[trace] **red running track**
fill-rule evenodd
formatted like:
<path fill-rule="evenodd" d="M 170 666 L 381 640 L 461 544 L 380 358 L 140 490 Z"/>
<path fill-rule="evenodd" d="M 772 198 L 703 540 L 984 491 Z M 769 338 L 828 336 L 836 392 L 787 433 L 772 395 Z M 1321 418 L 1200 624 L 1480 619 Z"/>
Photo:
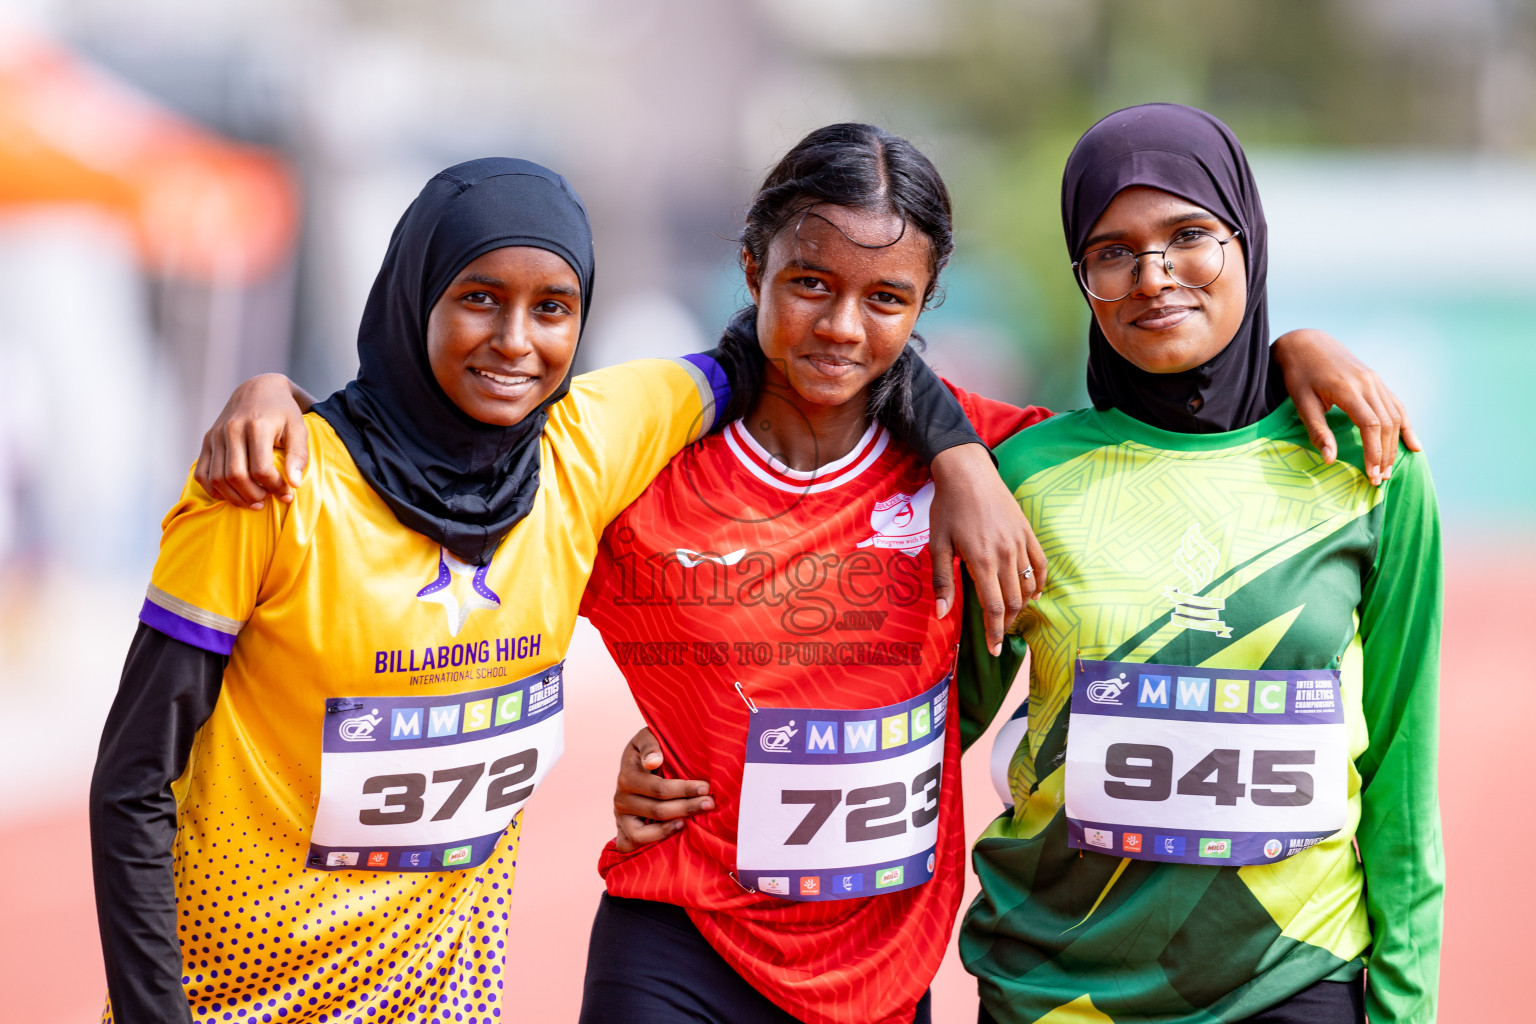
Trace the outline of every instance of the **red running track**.
<path fill-rule="evenodd" d="M 1448 591 L 1443 653 L 1441 781 L 1449 877 L 1440 1017 L 1447 1022 L 1529 1020 L 1524 986 L 1536 900 L 1523 875 L 1524 857 L 1536 847 L 1536 819 L 1517 783 L 1527 778 L 1528 727 L 1536 718 L 1536 692 L 1520 665 L 1510 666 L 1502 655 L 1510 638 L 1526 639 L 1536 598 L 1536 549 L 1511 554 L 1495 550 L 1453 550 L 1447 554 Z M 566 757 L 528 810 L 514 909 L 529 941 L 511 954 L 507 974 L 520 1021 L 557 1023 L 576 1019 L 588 926 L 602 885 L 594 870 L 598 851 L 612 829 L 607 804 L 619 751 L 640 720 L 611 665 L 585 628 L 586 643 L 573 655 L 566 679 L 590 681 L 567 692 L 570 709 Z M 46 818 L 0 824 L 0 1019 L 31 1024 L 62 1024 L 94 1020 L 100 1009 L 104 984 L 94 925 L 85 815 L 79 802 Z M 975 1020 L 974 989 L 952 953 L 935 984 L 936 1022 L 967 1024 Z M 967 805 L 972 834 L 998 809 L 986 774 L 985 740 L 965 762 Z"/>

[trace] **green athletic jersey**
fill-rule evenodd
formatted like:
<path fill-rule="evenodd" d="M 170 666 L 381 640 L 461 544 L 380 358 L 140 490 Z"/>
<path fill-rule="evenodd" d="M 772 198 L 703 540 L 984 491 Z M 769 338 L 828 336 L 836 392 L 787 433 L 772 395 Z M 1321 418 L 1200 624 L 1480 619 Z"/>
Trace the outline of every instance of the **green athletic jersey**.
<path fill-rule="evenodd" d="M 983 889 L 964 920 L 960 953 L 997 1021 L 1198 1023 L 1240 1021 L 1322 980 L 1349 980 L 1368 964 L 1368 1007 L 1373 1024 L 1434 1021 L 1437 990 L 1443 875 L 1436 782 L 1438 661 L 1441 597 L 1439 521 L 1425 458 L 1403 451 L 1388 484 L 1373 488 L 1365 478 L 1358 434 L 1341 415 L 1331 421 L 1343 449 L 1336 464 L 1324 465 L 1289 402 L 1260 422 L 1229 434 L 1191 435 L 1157 430 L 1115 410 L 1068 413 L 1023 432 L 996 449 L 1002 474 L 1031 520 L 1049 560 L 1048 586 L 1021 617 L 998 660 L 972 642 L 962 654 L 959 692 L 967 718 L 983 722 L 997 709 L 1027 647 L 1032 653 L 1027 734 L 1011 758 L 1008 781 L 1015 804 L 983 833 L 972 854 Z M 1286 860 L 1238 868 L 1152 862 L 1069 848 L 1063 806 L 1064 767 L 1075 658 L 1252 670 L 1339 669 L 1349 747 L 1349 814 L 1342 832 Z M 1181 617 L 1170 594 L 1199 594 L 1207 618 Z"/>

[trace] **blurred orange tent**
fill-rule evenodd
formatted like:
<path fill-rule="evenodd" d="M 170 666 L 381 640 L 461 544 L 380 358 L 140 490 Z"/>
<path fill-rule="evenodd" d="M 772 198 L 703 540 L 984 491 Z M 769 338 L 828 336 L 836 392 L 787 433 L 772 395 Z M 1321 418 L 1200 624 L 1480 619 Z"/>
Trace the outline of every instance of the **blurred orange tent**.
<path fill-rule="evenodd" d="M 298 191 L 286 164 L 272 152 L 226 140 L 171 112 L 56 45 L 6 25 L 0 43 L 0 204 L 64 203 L 93 205 L 121 216 L 130 226 L 147 269 L 154 274 L 227 286 L 247 285 L 265 278 L 289 261 L 300 217 Z"/>

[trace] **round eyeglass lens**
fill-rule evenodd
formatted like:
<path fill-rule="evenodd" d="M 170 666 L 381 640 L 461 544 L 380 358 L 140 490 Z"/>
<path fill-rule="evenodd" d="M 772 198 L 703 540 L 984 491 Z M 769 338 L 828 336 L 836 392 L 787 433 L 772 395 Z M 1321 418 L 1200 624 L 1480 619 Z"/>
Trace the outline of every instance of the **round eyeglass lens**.
<path fill-rule="evenodd" d="M 1134 287 L 1137 273 L 1137 263 L 1130 249 L 1120 246 L 1111 246 L 1088 252 L 1083 258 L 1078 267 L 1081 280 L 1089 294 L 1102 301 L 1117 301 L 1129 294 Z"/>
<path fill-rule="evenodd" d="M 1205 232 L 1185 232 L 1170 242 L 1167 250 L 1142 253 L 1140 259 L 1125 246 L 1109 246 L 1086 253 L 1079 265 L 1079 276 L 1086 290 L 1099 301 L 1120 301 L 1134 290 L 1142 270 L 1142 259 L 1149 256 L 1160 259 L 1163 271 L 1180 287 L 1202 288 L 1217 280 L 1224 267 L 1225 248 L 1222 241 Z"/>
<path fill-rule="evenodd" d="M 1166 254 L 1169 273 L 1176 283 L 1186 288 L 1202 288 L 1214 282 L 1221 273 L 1224 265 L 1225 246 L 1212 235 L 1202 232 L 1187 232 L 1171 242 Z"/>

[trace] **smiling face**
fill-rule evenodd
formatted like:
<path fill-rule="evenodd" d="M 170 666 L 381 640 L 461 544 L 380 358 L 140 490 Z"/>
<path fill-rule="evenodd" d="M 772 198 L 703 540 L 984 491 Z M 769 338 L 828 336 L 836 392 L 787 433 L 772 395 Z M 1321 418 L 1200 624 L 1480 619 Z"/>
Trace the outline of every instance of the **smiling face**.
<path fill-rule="evenodd" d="M 931 277 L 929 239 L 908 223 L 904 235 L 901 216 L 822 204 L 778 233 L 773 239 L 761 264 L 746 253 L 748 287 L 758 307 L 758 336 L 771 378 L 782 377 L 800 399 L 820 407 L 866 401 L 871 384 L 898 359 L 919 317 Z"/>
<path fill-rule="evenodd" d="M 561 257 L 543 249 L 515 245 L 491 250 L 463 267 L 432 307 L 427 323 L 427 350 L 435 379 L 454 404 L 477 421 L 500 426 L 514 426 L 546 399 L 564 379 L 574 356 L 580 326 L 581 310 L 580 284 L 575 272 Z"/>
<path fill-rule="evenodd" d="M 1223 246 L 1225 263 L 1219 276 L 1203 288 L 1186 288 L 1171 280 L 1157 256 L 1142 256 L 1136 285 L 1126 297 L 1112 303 L 1088 297 L 1099 328 L 1115 351 L 1139 368 L 1152 373 L 1175 373 L 1205 365 L 1228 345 L 1241 325 L 1247 300 L 1245 259 L 1240 238 Z M 1138 186 L 1121 190 L 1095 224 L 1083 249 L 1084 253 L 1110 245 L 1125 245 L 1135 253 L 1164 249 L 1183 232 L 1202 231 L 1225 240 L 1235 229 L 1204 209 L 1162 190 Z"/>

